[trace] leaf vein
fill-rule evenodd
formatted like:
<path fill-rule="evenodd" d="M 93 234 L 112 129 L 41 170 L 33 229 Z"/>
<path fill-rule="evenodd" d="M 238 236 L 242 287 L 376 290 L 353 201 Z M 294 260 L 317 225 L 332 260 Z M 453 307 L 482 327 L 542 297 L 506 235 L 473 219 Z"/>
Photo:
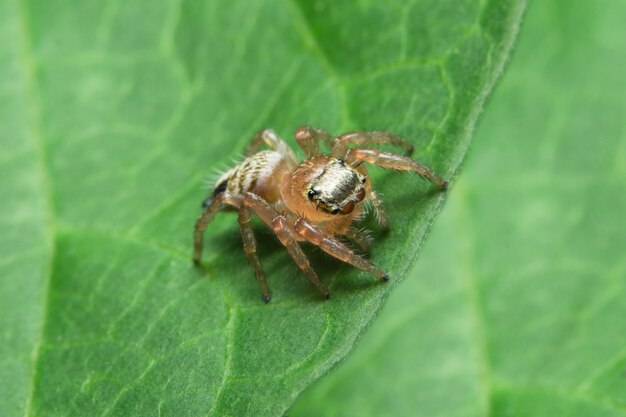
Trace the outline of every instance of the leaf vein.
<path fill-rule="evenodd" d="M 31 38 L 30 15 L 27 4 L 27 0 L 14 0 L 14 5 L 17 10 L 20 36 L 19 43 L 19 64 L 23 68 L 28 117 L 31 130 L 30 135 L 35 150 L 39 181 L 43 197 L 44 227 L 45 243 L 48 254 L 43 271 L 43 301 L 40 314 L 39 329 L 31 354 L 32 362 L 32 367 L 24 410 L 24 415 L 28 417 L 31 413 L 34 395 L 38 361 L 44 335 L 49 298 L 49 289 L 52 278 L 55 249 L 55 221 L 52 186 L 46 160 L 41 115 L 41 106 L 40 87 L 37 80 L 37 66 L 33 52 L 33 42 Z"/>

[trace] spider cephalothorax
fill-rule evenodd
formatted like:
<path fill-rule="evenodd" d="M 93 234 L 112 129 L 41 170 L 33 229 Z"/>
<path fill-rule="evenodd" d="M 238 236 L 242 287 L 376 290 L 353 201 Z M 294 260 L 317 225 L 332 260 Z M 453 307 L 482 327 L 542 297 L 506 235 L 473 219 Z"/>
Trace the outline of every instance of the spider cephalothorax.
<path fill-rule="evenodd" d="M 319 157 L 315 159 L 324 165 L 322 172 L 312 180 L 306 190 L 307 197 L 317 205 L 319 209 L 334 215 L 340 212 L 343 214 L 348 214 L 352 212 L 356 203 L 360 202 L 364 199 L 366 191 L 364 185 L 366 181 L 366 176 L 358 173 L 353 167 L 347 165 L 343 159 Z"/>
<path fill-rule="evenodd" d="M 202 214 L 196 223 L 194 231 L 194 262 L 199 263 L 202 250 L 202 234 L 217 211 L 232 207 L 239 211 L 239 221 L 245 253 L 254 269 L 266 302 L 271 298 L 264 271 L 256 253 L 256 241 L 250 223 L 251 212 L 257 214 L 275 233 L 297 265 L 314 285 L 328 298 L 330 291 L 318 278 L 300 247 L 299 242 L 308 241 L 336 258 L 375 275 L 384 281 L 388 279 L 387 274 L 364 258 L 354 253 L 350 247 L 337 240 L 336 236 L 344 236 L 364 249 L 368 250 L 368 237 L 364 231 L 352 225 L 364 212 L 364 202 L 370 201 L 380 224 L 386 228 L 387 218 L 380 200 L 372 188 L 364 162 L 395 170 L 412 171 L 445 190 L 448 183 L 427 167 L 405 156 L 362 147 L 362 145 L 390 143 L 411 152 L 413 147 L 395 135 L 379 131 L 346 133 L 333 139 L 327 132 L 303 125 L 296 132 L 295 137 L 308 158 L 300 163 L 290 148 L 271 130 L 260 131 L 252 140 L 246 151 L 246 159 L 218 178 L 210 197 L 204 201 Z M 323 155 L 319 146 L 320 142 L 331 147 L 331 155 Z M 259 150 L 264 143 L 270 150 Z"/>

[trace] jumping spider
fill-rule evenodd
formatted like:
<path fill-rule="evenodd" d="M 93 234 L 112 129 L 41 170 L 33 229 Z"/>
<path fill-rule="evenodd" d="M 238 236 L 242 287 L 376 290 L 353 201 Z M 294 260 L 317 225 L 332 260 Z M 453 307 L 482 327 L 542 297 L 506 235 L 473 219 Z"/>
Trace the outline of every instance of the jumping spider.
<path fill-rule="evenodd" d="M 380 199 L 372 187 L 364 162 L 399 171 L 413 171 L 442 189 L 447 189 L 447 182 L 427 167 L 405 156 L 362 147 L 388 143 L 400 147 L 410 154 L 413 147 L 402 139 L 383 131 L 359 131 L 346 133 L 334 138 L 326 131 L 302 125 L 295 133 L 295 138 L 306 155 L 306 160 L 300 162 L 288 145 L 271 130 L 262 130 L 255 135 L 247 148 L 242 162 L 219 177 L 211 195 L 203 202 L 203 212 L 195 224 L 193 261 L 199 264 L 203 245 L 203 232 L 218 210 L 237 209 L 244 251 L 253 268 L 266 303 L 272 298 L 266 282 L 266 277 L 257 254 L 256 241 L 250 223 L 251 214 L 255 213 L 277 236 L 299 268 L 327 299 L 331 296 L 329 290 L 319 279 L 299 245 L 303 241 L 310 242 L 332 256 L 355 267 L 373 274 L 383 281 L 390 279 L 386 273 L 336 239 L 337 236 L 344 236 L 364 249 L 368 249 L 368 235 L 351 224 L 363 217 L 365 201 L 370 201 L 380 225 L 386 228 L 388 221 Z M 331 147 L 331 155 L 324 155 L 320 149 L 320 143 Z M 270 150 L 260 150 L 264 143 Z"/>

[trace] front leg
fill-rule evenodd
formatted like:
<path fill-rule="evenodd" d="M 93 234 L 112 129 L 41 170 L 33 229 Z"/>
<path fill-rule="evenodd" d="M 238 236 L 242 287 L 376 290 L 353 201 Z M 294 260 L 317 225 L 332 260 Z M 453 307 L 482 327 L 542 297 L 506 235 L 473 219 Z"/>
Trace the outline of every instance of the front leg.
<path fill-rule="evenodd" d="M 346 231 L 345 235 L 351 242 L 355 244 L 361 249 L 365 252 L 369 252 L 371 248 L 371 242 L 372 238 L 368 230 L 364 229 L 359 229 L 355 227 L 351 227 Z"/>
<path fill-rule="evenodd" d="M 408 157 L 374 149 L 365 149 L 355 148 L 349 150 L 346 159 L 351 160 L 363 161 L 372 164 L 385 168 L 401 171 L 412 171 L 444 190 L 447 189 L 448 182 L 428 167 L 419 163 Z"/>
<path fill-rule="evenodd" d="M 372 189 L 369 193 L 369 198 L 372 202 L 376 220 L 379 226 L 383 229 L 387 229 L 389 225 L 389 220 L 384 207 L 383 203 L 378 194 Z"/>
<path fill-rule="evenodd" d="M 318 289 L 327 299 L 330 298 L 330 292 L 326 286 L 322 283 L 308 261 L 308 259 L 300 247 L 284 216 L 281 215 L 262 198 L 252 193 L 245 193 L 243 199 L 243 205 L 250 208 L 267 225 L 272 229 L 288 252 L 298 267 L 305 275 Z"/>
<path fill-rule="evenodd" d="M 319 247 L 324 251 L 334 257 L 340 260 L 364 271 L 369 272 L 377 276 L 381 280 L 386 281 L 389 279 L 388 275 L 382 270 L 363 258 L 356 254 L 347 246 L 338 241 L 314 225 L 304 218 L 300 218 L 295 222 L 294 227 L 297 233 L 306 240 Z"/>
<path fill-rule="evenodd" d="M 380 145 L 389 143 L 400 148 L 404 149 L 406 153 L 410 155 L 413 151 L 413 145 L 398 137 L 388 132 L 382 131 L 355 131 L 342 134 L 335 139 L 332 148 L 332 155 L 339 158 L 343 158 L 348 150 L 350 144 L 358 146 L 356 147 L 371 145 Z"/>

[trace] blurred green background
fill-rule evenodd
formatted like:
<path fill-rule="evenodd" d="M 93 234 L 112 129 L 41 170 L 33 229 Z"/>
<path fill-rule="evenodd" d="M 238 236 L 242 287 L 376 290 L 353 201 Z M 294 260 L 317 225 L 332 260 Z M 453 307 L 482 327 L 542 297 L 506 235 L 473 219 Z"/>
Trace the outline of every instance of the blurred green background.
<path fill-rule="evenodd" d="M 350 357 L 300 397 L 288 415 L 295 417 L 314 416 L 533 416 L 626 416 L 626 1 L 546 0 L 531 2 L 511 63 L 486 109 L 464 167 L 412 273 L 390 297 L 382 313 Z"/>

